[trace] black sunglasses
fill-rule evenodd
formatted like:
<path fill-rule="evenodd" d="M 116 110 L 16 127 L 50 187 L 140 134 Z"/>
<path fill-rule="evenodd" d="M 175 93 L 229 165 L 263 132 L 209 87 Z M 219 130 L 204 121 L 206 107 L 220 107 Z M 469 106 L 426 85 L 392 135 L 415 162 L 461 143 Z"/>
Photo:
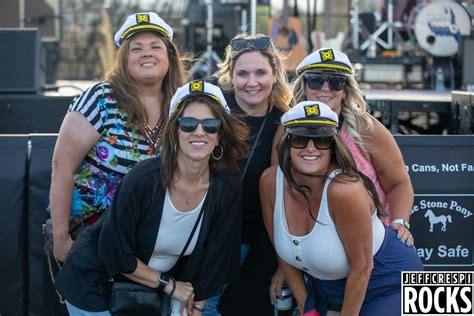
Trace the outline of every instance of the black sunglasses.
<path fill-rule="evenodd" d="M 230 43 L 231 46 L 234 51 L 239 51 L 250 47 L 254 48 L 258 50 L 266 50 L 269 46 L 271 43 L 271 41 L 269 37 L 257 37 L 259 38 L 251 39 L 243 39 L 245 38 L 232 39 Z"/>
<path fill-rule="evenodd" d="M 325 76 L 317 74 L 304 74 L 304 79 L 309 88 L 313 90 L 320 90 L 323 86 L 327 80 L 329 88 L 331 91 L 338 91 L 342 90 L 347 80 L 347 77 L 334 75 L 330 76 Z"/>
<path fill-rule="evenodd" d="M 182 117 L 177 120 L 181 131 L 188 133 L 194 132 L 197 128 L 200 123 L 205 132 L 210 134 L 214 134 L 218 132 L 220 128 L 221 122 L 220 120 L 215 118 L 211 118 L 200 120 L 190 117 Z"/>
<path fill-rule="evenodd" d="M 290 134 L 288 138 L 289 142 L 289 145 L 293 148 L 298 149 L 302 149 L 306 148 L 311 139 L 313 143 L 316 148 L 320 150 L 325 150 L 330 149 L 333 145 L 333 137 L 308 137 L 304 136 L 292 135 Z"/>

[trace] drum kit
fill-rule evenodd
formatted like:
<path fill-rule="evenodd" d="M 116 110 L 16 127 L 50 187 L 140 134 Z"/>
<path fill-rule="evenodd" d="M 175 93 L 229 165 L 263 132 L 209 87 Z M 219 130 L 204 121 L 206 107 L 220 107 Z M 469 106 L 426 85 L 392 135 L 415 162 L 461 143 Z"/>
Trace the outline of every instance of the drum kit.
<path fill-rule="evenodd" d="M 359 14 L 359 0 L 351 0 L 352 9 L 351 24 L 352 29 L 351 48 L 359 54 L 364 54 L 368 57 L 387 58 L 397 56 L 420 56 L 426 59 L 425 68 L 431 87 L 435 87 L 436 72 L 443 72 L 447 87 L 455 88 L 455 78 L 460 77 L 455 73 L 464 68 L 457 65 L 459 58 L 463 53 L 462 44 L 466 38 L 469 39 L 471 34 L 471 17 L 466 7 L 456 1 L 442 0 L 435 1 L 417 0 L 386 0 L 386 5 L 383 14 L 384 18 L 373 27 L 369 28 L 364 24 L 366 20 L 360 18 L 365 17 L 366 13 Z"/>
<path fill-rule="evenodd" d="M 370 33 L 360 31 L 364 26 L 359 19 L 359 0 L 352 0 L 352 7 L 352 48 L 363 51 L 370 49 L 373 44 L 377 44 L 386 50 L 396 49 L 396 45 L 404 41 L 416 41 L 417 45 L 428 54 L 435 57 L 446 57 L 453 56 L 458 53 L 460 39 L 464 36 L 470 36 L 471 30 L 471 18 L 465 7 L 457 2 L 448 0 L 434 1 L 401 1 L 387 0 L 385 21 L 378 25 L 377 29 Z"/>

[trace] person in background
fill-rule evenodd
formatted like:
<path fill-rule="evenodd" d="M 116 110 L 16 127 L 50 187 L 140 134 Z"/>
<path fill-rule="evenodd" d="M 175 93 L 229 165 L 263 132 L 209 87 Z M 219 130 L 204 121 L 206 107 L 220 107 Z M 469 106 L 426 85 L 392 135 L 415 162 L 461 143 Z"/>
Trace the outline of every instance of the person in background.
<path fill-rule="evenodd" d="M 225 296 L 229 307 L 225 315 L 239 314 L 240 309 L 235 306 L 242 306 L 241 315 L 248 315 L 248 311 L 243 306 L 249 306 L 255 310 L 266 310 L 269 314 L 274 312 L 266 294 L 272 271 L 276 266 L 275 255 L 264 229 L 260 208 L 258 181 L 261 174 L 272 162 L 276 164 L 276 155 L 275 148 L 276 140 L 281 132 L 278 128 L 282 113 L 287 111 L 292 95 L 288 87 L 286 74 L 279 56 L 268 36 L 261 34 L 253 36 L 239 34 L 233 38 L 226 49 L 224 62 L 219 65 L 220 73 L 218 84 L 223 89 L 233 114 L 243 119 L 249 128 L 250 135 L 247 139 L 249 153 L 247 157 L 238 161 L 242 173 L 243 215 L 241 259 L 242 266 L 239 283 L 228 287 Z M 208 302 L 205 316 L 220 315 L 216 308 L 220 299 L 220 295 Z M 266 266 L 261 270 L 255 270 L 255 266 Z"/>
<path fill-rule="evenodd" d="M 57 277 L 56 288 L 65 298 L 71 315 L 111 315 L 108 311 L 111 285 L 110 278 L 124 278 L 162 291 L 181 303 L 181 312 L 186 308 L 188 314 L 199 315 L 205 310 L 205 300 L 219 292 L 223 284 L 232 281 L 238 276 L 240 248 L 241 202 L 240 171 L 235 159 L 245 155 L 247 130 L 243 122 L 232 116 L 220 89 L 216 86 L 200 81 L 193 81 L 178 89 L 170 104 L 170 117 L 163 136 L 161 156 L 143 161 L 135 166 L 125 177 L 116 193 L 113 203 L 100 220 L 77 239 Z M 181 269 L 173 269 L 192 231 L 194 224 L 197 228 L 184 254 L 186 260 Z"/>
<path fill-rule="evenodd" d="M 414 199 L 413 188 L 400 151 L 394 138 L 384 126 L 367 111 L 367 106 L 357 82 L 354 78 L 353 67 L 346 54 L 330 48 L 322 48 L 306 57 L 297 67 L 296 71 L 298 76 L 294 83 L 294 104 L 305 100 L 324 102 L 339 116 L 339 127 L 342 138 L 350 150 L 360 171 L 371 179 L 375 186 L 387 216 L 383 218 L 384 222 L 395 230 L 400 241 L 408 247 L 413 246 L 414 241 L 409 229 L 410 212 Z M 273 278 L 269 291 L 272 299 L 279 297 L 285 281 L 284 276 L 279 269 Z"/>
<path fill-rule="evenodd" d="M 322 316 L 339 311 L 341 315 L 401 315 L 401 271 L 422 271 L 422 264 L 415 249 L 400 242 L 396 231 L 383 224 L 384 210 L 376 189 L 370 178 L 358 170 L 351 153 L 338 129 L 338 116 L 328 105 L 317 101 L 302 101 L 281 117 L 285 132 L 277 145 L 279 165 L 268 168 L 260 178 L 260 193 L 265 226 L 279 256 L 282 260 L 280 266 L 302 312 L 317 316 L 316 309 Z M 307 275 L 306 285 L 303 272 Z"/>
<path fill-rule="evenodd" d="M 88 217 L 87 222 L 92 223 L 109 207 L 119 184 L 123 177 L 137 162 L 159 155 L 162 132 L 168 117 L 166 109 L 176 89 L 184 83 L 184 66 L 177 49 L 173 42 L 173 29 L 154 12 L 131 14 L 114 36 L 118 47 L 115 62 L 103 81 L 93 85 L 74 99 L 62 123 L 54 151 L 52 166 L 52 175 L 48 209 L 52 218 L 54 242 L 54 255 L 59 261 L 63 262 L 72 244 L 69 232 L 69 219 L 71 215 Z"/>

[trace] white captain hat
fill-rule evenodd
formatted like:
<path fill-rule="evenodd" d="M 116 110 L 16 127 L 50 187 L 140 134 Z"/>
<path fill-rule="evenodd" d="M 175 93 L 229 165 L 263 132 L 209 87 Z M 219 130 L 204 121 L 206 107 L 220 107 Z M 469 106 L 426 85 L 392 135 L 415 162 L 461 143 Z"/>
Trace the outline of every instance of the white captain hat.
<path fill-rule="evenodd" d="M 191 96 L 196 95 L 202 95 L 207 96 L 215 100 L 218 104 L 222 105 L 227 113 L 230 113 L 230 109 L 226 101 L 221 89 L 217 86 L 202 80 L 195 80 L 188 83 L 177 89 L 176 93 L 173 96 L 170 103 L 169 114 L 171 115 L 185 99 Z"/>
<path fill-rule="evenodd" d="M 330 109 L 330 107 L 324 103 L 315 101 L 303 101 L 294 106 L 282 116 L 281 121 L 285 129 L 288 133 L 300 136 L 317 137 L 321 137 L 330 136 L 338 133 L 337 129 L 338 125 L 338 117 L 336 113 Z"/>
<path fill-rule="evenodd" d="M 332 72 L 343 75 L 350 76 L 353 74 L 353 68 L 351 63 L 347 55 L 341 52 L 331 48 L 322 48 L 312 53 L 303 59 L 296 69 L 296 73 L 300 75 L 304 72 L 308 71 L 311 72 Z"/>
<path fill-rule="evenodd" d="M 157 13 L 153 12 L 145 12 L 141 13 L 136 13 L 128 16 L 125 22 L 115 34 L 114 39 L 117 46 L 120 47 L 125 40 L 131 36 L 139 32 L 145 31 L 156 32 L 172 41 L 173 37 L 173 30 L 170 25 L 165 22 Z"/>

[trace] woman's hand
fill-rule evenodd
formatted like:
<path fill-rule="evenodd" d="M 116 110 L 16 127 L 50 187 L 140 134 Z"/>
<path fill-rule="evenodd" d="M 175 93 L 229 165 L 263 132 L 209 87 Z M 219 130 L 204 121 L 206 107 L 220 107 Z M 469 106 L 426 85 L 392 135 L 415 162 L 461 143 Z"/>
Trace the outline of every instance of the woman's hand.
<path fill-rule="evenodd" d="M 181 314 L 186 306 L 189 316 L 191 312 L 194 301 L 194 289 L 191 283 L 187 282 L 183 282 L 174 280 L 175 279 L 170 278 L 170 281 L 165 288 L 164 292 L 172 298 L 177 300 L 181 302 L 180 312 Z"/>
<path fill-rule="evenodd" d="M 278 267 L 271 280 L 271 282 L 269 290 L 269 294 L 272 302 L 274 302 L 280 298 L 282 297 L 282 290 L 285 283 L 286 285 L 286 279 L 284 274 L 282 270 Z"/>
<path fill-rule="evenodd" d="M 391 228 L 397 231 L 397 238 L 403 243 L 407 246 L 410 247 L 414 246 L 414 239 L 411 233 L 407 227 L 401 224 L 392 222 L 391 224 Z"/>
<path fill-rule="evenodd" d="M 60 235 L 60 236 L 53 235 L 54 241 L 53 243 L 54 245 L 53 253 L 54 251 L 54 256 L 58 261 L 63 262 L 64 262 L 67 255 L 71 247 L 73 242 L 71 236 L 68 234 L 64 235 Z"/>

